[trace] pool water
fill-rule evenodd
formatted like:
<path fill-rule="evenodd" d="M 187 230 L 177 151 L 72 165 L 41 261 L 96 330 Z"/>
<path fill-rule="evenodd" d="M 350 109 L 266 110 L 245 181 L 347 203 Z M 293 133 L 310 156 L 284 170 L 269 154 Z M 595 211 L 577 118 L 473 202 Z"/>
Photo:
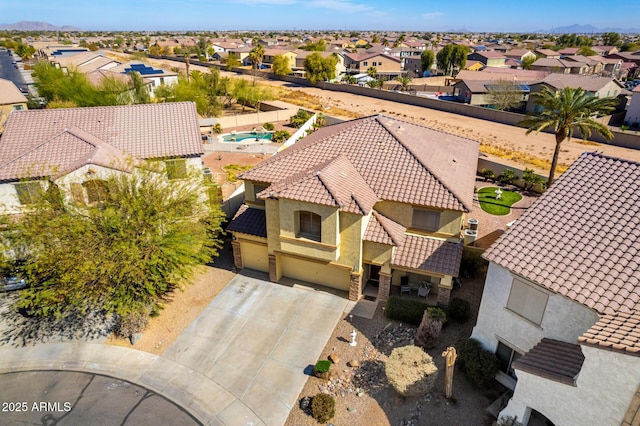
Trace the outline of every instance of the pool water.
<path fill-rule="evenodd" d="M 235 134 L 229 134 L 223 135 L 223 141 L 228 142 L 240 142 L 246 140 L 253 140 L 258 139 L 266 141 L 272 141 L 272 133 L 260 133 L 244 132 L 240 132 Z"/>

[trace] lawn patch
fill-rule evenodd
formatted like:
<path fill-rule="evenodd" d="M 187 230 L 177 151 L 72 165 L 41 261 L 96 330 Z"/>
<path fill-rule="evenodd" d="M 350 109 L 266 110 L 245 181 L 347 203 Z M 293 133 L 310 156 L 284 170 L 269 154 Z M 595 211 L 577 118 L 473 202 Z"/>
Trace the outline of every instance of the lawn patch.
<path fill-rule="evenodd" d="M 480 205 L 483 211 L 493 215 L 505 215 L 509 214 L 511 205 L 522 199 L 522 195 L 516 192 L 501 189 L 502 194 L 500 199 L 496 199 L 496 193 L 497 187 L 486 187 L 478 190 L 477 194 Z"/>

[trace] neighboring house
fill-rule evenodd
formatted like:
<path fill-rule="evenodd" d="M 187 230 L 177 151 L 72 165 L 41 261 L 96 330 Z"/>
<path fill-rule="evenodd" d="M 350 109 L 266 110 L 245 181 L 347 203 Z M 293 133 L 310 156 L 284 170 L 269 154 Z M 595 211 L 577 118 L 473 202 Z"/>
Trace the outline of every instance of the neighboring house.
<path fill-rule="evenodd" d="M 380 53 L 360 54 L 347 53 L 344 55 L 346 71 L 348 73 L 354 74 L 366 72 L 371 67 L 375 68 L 378 75 L 384 80 L 391 80 L 402 75 L 403 75 L 401 58 Z"/>
<path fill-rule="evenodd" d="M 297 54 L 293 50 L 275 49 L 266 49 L 263 56 L 262 63 L 271 67 L 276 56 L 281 55 L 286 59 L 289 65 L 292 70 L 296 67 L 296 58 Z"/>
<path fill-rule="evenodd" d="M 26 110 L 27 108 L 27 99 L 24 95 L 12 81 L 0 78 L 0 134 L 2 134 L 5 122 L 11 112 L 15 111 Z"/>
<path fill-rule="evenodd" d="M 585 153 L 549 188 L 483 256 L 489 263 L 479 314 L 472 336 L 498 356 L 500 369 L 497 380 L 513 390 L 513 395 L 499 416 L 513 416 L 524 425 L 635 425 L 640 414 L 640 396 L 637 392 L 640 381 L 640 195 L 640 164 L 595 153 Z"/>
<path fill-rule="evenodd" d="M 610 77 L 602 77 L 575 75 L 559 74 L 552 73 L 545 77 L 541 82 L 531 85 L 531 94 L 539 92 L 543 86 L 547 86 L 555 90 L 560 90 L 566 87 L 577 88 L 581 88 L 597 97 L 620 97 L 620 102 L 619 109 L 623 109 L 626 104 L 626 97 L 629 93 L 618 81 Z M 531 96 L 528 101 L 526 108 L 526 112 L 539 112 L 539 107 L 535 102 L 535 97 Z"/>
<path fill-rule="evenodd" d="M 306 51 L 304 50 L 297 49 L 291 53 L 296 54 L 295 59 L 295 65 L 292 69 L 299 72 L 304 72 L 304 62 L 306 58 L 314 53 L 318 53 L 324 58 L 334 55 L 337 59 L 335 73 L 336 79 L 340 80 L 346 71 L 345 60 L 345 54 L 340 52 L 327 52 L 329 51 L 321 52 Z"/>
<path fill-rule="evenodd" d="M 574 47 L 570 47 L 559 50 L 558 51 L 558 52 L 561 56 L 574 55 L 578 54 L 580 48 Z"/>
<path fill-rule="evenodd" d="M 479 61 L 487 67 L 504 67 L 506 66 L 505 62 L 507 58 L 503 54 L 496 51 L 480 51 L 478 52 L 474 52 L 467 55 L 467 60 L 475 61 Z"/>
<path fill-rule="evenodd" d="M 456 77 L 453 87 L 453 95 L 457 101 L 474 105 L 483 106 L 487 106 L 491 105 L 488 95 L 489 91 L 498 84 L 508 81 L 515 84 L 514 88 L 522 93 L 523 101 L 527 102 L 531 84 L 541 82 L 548 73 L 546 72 L 504 68 L 485 68 L 481 71 L 476 71 L 462 70 Z"/>
<path fill-rule="evenodd" d="M 478 152 L 478 142 L 381 115 L 376 115 L 321 128 L 289 148 L 276 154 L 240 176 L 245 181 L 245 204 L 226 229 L 233 234 L 234 265 L 268 272 L 271 281 L 277 282 L 283 277 L 315 283 L 349 292 L 350 299 L 357 300 L 361 297 L 363 284 L 377 286 L 377 300 L 387 300 L 391 286 L 399 286 L 404 277 L 411 283 L 431 282 L 439 304 L 448 305 L 453 279 L 458 273 L 463 248 L 460 232 L 465 214 L 471 210 Z"/>
<path fill-rule="evenodd" d="M 530 59 L 531 60 L 536 60 L 537 58 L 536 54 L 531 51 L 527 49 L 512 49 L 507 52 L 504 56 L 510 59 L 515 60 L 520 63 L 524 60 Z"/>
<path fill-rule="evenodd" d="M 621 75 L 623 61 L 621 59 L 607 58 L 600 56 L 594 55 L 596 56 L 589 56 L 588 58 L 601 61 L 603 67 L 600 72 L 600 75 L 620 79 Z"/>
<path fill-rule="evenodd" d="M 562 74 L 574 74 L 585 75 L 589 73 L 590 66 L 585 63 L 571 61 L 563 59 L 547 58 L 539 58 L 531 65 L 530 69 L 533 70 Z"/>
<path fill-rule="evenodd" d="M 158 68 L 141 62 L 131 61 L 109 69 L 109 71 L 127 74 L 128 73 L 135 72 L 139 73 L 142 77 L 151 82 L 150 87 L 152 97 L 155 89 L 156 88 L 163 84 L 170 85 L 177 83 L 178 79 L 178 73 L 172 71 L 168 71 L 161 68 Z"/>
<path fill-rule="evenodd" d="M 195 104 L 190 102 L 122 106 L 20 111 L 12 113 L 6 123 L 6 127 L 0 143 L 0 210 L 4 213 L 14 214 L 22 212 L 37 200 L 39 194 L 52 183 L 57 184 L 67 203 L 92 203 L 98 197 L 103 180 L 112 172 L 128 172 L 145 160 L 163 160 L 169 178 L 179 177 L 188 169 L 201 169 L 203 149 Z"/>
<path fill-rule="evenodd" d="M 640 84 L 633 89 L 631 99 L 628 106 L 625 117 L 624 121 L 626 125 L 635 127 L 636 128 L 640 127 Z"/>
<path fill-rule="evenodd" d="M 589 66 L 589 68 L 586 74 L 600 74 L 604 69 L 604 64 L 600 57 L 597 56 L 593 57 L 588 57 L 580 55 L 564 56 L 563 59 L 564 61 L 568 61 L 585 64 Z"/>
<path fill-rule="evenodd" d="M 591 50 L 593 50 L 597 54 L 601 56 L 604 56 L 614 54 L 619 52 L 619 49 L 615 46 L 591 46 Z"/>
<path fill-rule="evenodd" d="M 485 66 L 482 62 L 478 61 L 470 60 L 466 60 L 465 70 L 472 71 L 479 71 L 485 68 Z"/>
<path fill-rule="evenodd" d="M 546 58 L 556 59 L 560 59 L 561 55 L 559 52 L 548 49 L 541 48 L 539 49 L 535 49 L 534 52 L 536 56 Z"/>
<path fill-rule="evenodd" d="M 53 57 L 50 61 L 53 65 L 63 70 L 67 70 L 71 67 L 74 68 L 83 73 L 88 73 L 95 70 L 107 70 L 120 65 L 120 62 L 107 57 L 101 53 L 87 51 L 70 56 L 57 57 Z"/>

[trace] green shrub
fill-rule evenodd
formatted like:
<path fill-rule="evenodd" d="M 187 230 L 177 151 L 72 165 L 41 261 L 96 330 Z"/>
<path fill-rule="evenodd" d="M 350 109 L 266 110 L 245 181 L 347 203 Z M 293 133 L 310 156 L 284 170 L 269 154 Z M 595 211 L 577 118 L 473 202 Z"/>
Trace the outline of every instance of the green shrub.
<path fill-rule="evenodd" d="M 291 135 L 288 131 L 284 130 L 277 130 L 279 131 L 275 131 L 272 137 L 272 141 L 278 143 L 282 143 L 289 139 Z"/>
<path fill-rule="evenodd" d="M 473 386 L 480 387 L 487 387 L 492 384 L 496 374 L 498 373 L 498 361 L 495 354 L 482 348 L 481 344 L 477 340 L 469 338 L 457 342 L 455 346 L 458 354 L 458 364 L 468 380 Z"/>
<path fill-rule="evenodd" d="M 492 180 L 495 178 L 495 174 L 493 170 L 485 168 L 480 171 L 480 176 L 484 178 L 486 182 L 486 180 Z"/>
<path fill-rule="evenodd" d="M 312 115 L 308 112 L 304 110 L 300 109 L 296 114 L 289 119 L 291 125 L 296 128 L 300 128 L 304 123 L 310 119 Z"/>
<path fill-rule="evenodd" d="M 421 301 L 404 299 L 396 296 L 391 296 L 387 301 L 385 309 L 386 316 L 391 319 L 400 321 L 415 325 L 419 325 L 421 323 L 424 311 L 428 309 L 434 319 L 440 320 L 444 324 L 446 321 L 446 312 L 438 307 L 431 306 Z"/>
<path fill-rule="evenodd" d="M 314 369 L 313 368 L 314 373 L 326 373 L 329 371 L 332 364 L 331 361 L 327 360 L 320 360 L 315 364 Z"/>
<path fill-rule="evenodd" d="M 266 130 L 270 131 L 274 130 L 274 124 L 269 122 L 265 123 L 264 123 L 262 127 Z"/>
<path fill-rule="evenodd" d="M 222 133 L 223 131 L 223 129 L 220 123 L 216 123 L 216 124 L 212 126 L 212 132 L 218 134 Z"/>
<path fill-rule="evenodd" d="M 506 185 L 511 184 L 517 180 L 517 178 L 513 170 L 508 169 L 504 169 L 497 178 L 497 181 L 504 185 Z"/>
<path fill-rule="evenodd" d="M 448 316 L 454 320 L 462 322 L 468 320 L 470 313 L 470 304 L 467 300 L 459 298 L 453 298 L 450 302 L 448 308 Z"/>
<path fill-rule="evenodd" d="M 319 393 L 312 398 L 311 407 L 312 415 L 314 419 L 320 423 L 325 423 L 334 417 L 335 413 L 335 401 L 333 397 L 328 394 Z"/>

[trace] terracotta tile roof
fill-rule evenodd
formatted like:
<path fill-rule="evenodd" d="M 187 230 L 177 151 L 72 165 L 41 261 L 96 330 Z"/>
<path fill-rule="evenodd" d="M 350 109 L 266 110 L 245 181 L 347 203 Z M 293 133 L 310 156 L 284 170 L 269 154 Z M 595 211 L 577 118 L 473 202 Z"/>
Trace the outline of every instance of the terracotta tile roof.
<path fill-rule="evenodd" d="M 373 210 L 364 235 L 363 240 L 395 246 L 402 245 L 405 239 L 405 234 L 406 228 L 374 210 Z"/>
<path fill-rule="evenodd" d="M 604 316 L 586 332 L 578 338 L 578 342 L 585 345 L 616 351 L 637 356 L 640 356 L 640 312 L 636 312 L 629 313 L 619 313 Z"/>
<path fill-rule="evenodd" d="M 250 208 L 244 203 L 239 209 L 234 217 L 225 230 L 228 232 L 236 232 L 265 238 L 267 237 L 266 224 L 266 214 L 264 210 Z"/>
<path fill-rule="evenodd" d="M 550 74 L 548 71 L 544 71 L 526 70 L 494 67 L 485 67 L 481 72 L 464 70 L 460 71 L 456 76 L 456 81 L 461 80 L 514 80 L 522 83 L 527 84 L 543 80 L 546 76 Z"/>
<path fill-rule="evenodd" d="M 609 157 L 594 153 L 585 153 L 523 214 L 516 224 L 484 253 L 485 258 L 535 283 L 585 305 L 601 314 L 640 311 L 640 163 Z"/>
<path fill-rule="evenodd" d="M 396 248 L 391 263 L 392 266 L 398 266 L 441 273 L 447 275 L 458 276 L 459 269 L 463 248 L 461 244 L 450 242 L 443 240 L 415 235 L 406 235 L 403 244 Z"/>
<path fill-rule="evenodd" d="M 378 199 L 376 195 L 359 174 L 355 168 L 344 155 L 340 155 L 303 172 L 295 174 L 275 184 L 258 194 L 258 198 L 284 198 L 337 207 L 343 211 L 365 215 L 369 213 Z"/>
<path fill-rule="evenodd" d="M 18 88 L 12 81 L 0 78 L 0 105 L 9 105 L 14 104 L 27 103 L 27 98 L 22 94 Z"/>
<path fill-rule="evenodd" d="M 562 383 L 570 385 L 575 385 L 575 381 L 580 371 L 584 361 L 584 356 L 579 345 L 564 342 L 548 338 L 544 338 L 528 352 L 517 360 L 513 362 L 512 367 L 515 369 L 527 372 L 542 377 Z"/>
<path fill-rule="evenodd" d="M 141 159 L 200 156 L 203 152 L 195 104 L 188 102 L 108 107 L 30 110 L 13 112 L 7 120 L 0 144 L 0 179 L 9 180 L 30 177 L 40 177 L 43 168 L 63 168 L 82 160 L 97 146 L 108 146 L 119 152 Z M 36 163 L 30 165 L 25 162 L 27 158 Z M 61 143 L 62 139 L 67 140 L 70 146 Z"/>
<path fill-rule="evenodd" d="M 378 199 L 416 204 L 460 211 L 471 211 L 478 151 L 478 142 L 432 129 L 380 115 L 354 120 L 322 128 L 285 150 L 278 153 L 240 176 L 244 179 L 275 184 L 295 174 L 317 169 L 319 165 L 340 155 L 346 157 L 366 184 L 376 195 Z"/>

